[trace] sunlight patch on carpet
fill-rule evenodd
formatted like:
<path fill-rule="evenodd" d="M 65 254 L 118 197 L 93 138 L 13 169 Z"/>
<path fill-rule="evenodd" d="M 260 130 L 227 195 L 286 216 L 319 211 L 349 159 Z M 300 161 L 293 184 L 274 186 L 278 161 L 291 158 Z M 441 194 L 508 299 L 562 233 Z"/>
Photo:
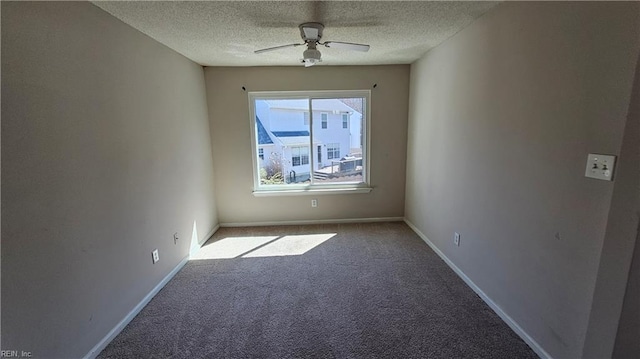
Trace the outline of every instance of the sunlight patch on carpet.
<path fill-rule="evenodd" d="M 223 259 L 240 258 L 251 258 L 281 256 L 292 256 L 301 255 L 318 246 L 338 234 L 336 233 L 323 233 L 321 234 L 289 235 L 283 236 L 261 236 L 229 237 L 218 240 L 204 246 L 190 257 L 191 260 Z"/>
<path fill-rule="evenodd" d="M 250 236 L 248 237 L 228 237 L 203 246 L 200 250 L 191 257 L 191 260 L 218 259 L 226 259 L 235 258 L 251 251 L 254 249 L 278 238 L 278 236 Z"/>
<path fill-rule="evenodd" d="M 261 257 L 282 256 L 301 255 L 323 243 L 337 234 L 335 233 L 326 233 L 324 234 L 290 235 L 281 238 L 242 256 L 242 258 Z"/>

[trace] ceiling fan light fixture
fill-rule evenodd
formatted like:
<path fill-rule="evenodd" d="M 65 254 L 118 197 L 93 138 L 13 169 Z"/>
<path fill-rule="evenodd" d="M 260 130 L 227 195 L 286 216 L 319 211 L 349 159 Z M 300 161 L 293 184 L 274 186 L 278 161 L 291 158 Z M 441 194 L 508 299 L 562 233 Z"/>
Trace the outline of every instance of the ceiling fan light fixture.
<path fill-rule="evenodd" d="M 301 37 L 304 42 L 299 44 L 282 45 L 263 49 L 255 50 L 254 53 L 258 54 L 286 48 L 307 45 L 307 50 L 303 52 L 303 56 L 302 63 L 307 67 L 313 66 L 322 61 L 320 51 L 316 48 L 319 44 L 328 48 L 333 47 L 339 49 L 351 50 L 365 52 L 369 50 L 370 46 L 363 44 L 329 41 L 321 42 L 322 34 L 324 27 L 322 23 L 310 22 L 299 25 L 300 33 Z"/>
<path fill-rule="evenodd" d="M 309 67 L 314 65 L 322 61 L 321 58 L 321 54 L 319 50 L 310 48 L 310 49 L 305 50 L 303 54 L 303 61 L 305 65 L 305 67 Z"/>

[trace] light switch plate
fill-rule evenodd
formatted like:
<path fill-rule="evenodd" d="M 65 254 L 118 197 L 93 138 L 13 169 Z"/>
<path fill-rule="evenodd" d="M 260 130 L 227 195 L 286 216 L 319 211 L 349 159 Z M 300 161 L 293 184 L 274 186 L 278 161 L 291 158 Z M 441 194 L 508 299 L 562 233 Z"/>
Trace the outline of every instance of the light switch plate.
<path fill-rule="evenodd" d="M 612 181 L 615 166 L 616 156 L 599 154 L 590 154 L 589 153 L 585 172 L 585 176 L 591 178 L 609 181 Z"/>

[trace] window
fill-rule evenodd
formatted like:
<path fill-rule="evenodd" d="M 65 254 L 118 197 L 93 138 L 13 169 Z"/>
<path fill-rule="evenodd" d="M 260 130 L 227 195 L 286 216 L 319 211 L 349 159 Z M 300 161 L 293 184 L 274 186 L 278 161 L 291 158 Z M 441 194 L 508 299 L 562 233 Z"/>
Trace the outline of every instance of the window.
<path fill-rule="evenodd" d="M 296 166 L 307 165 L 309 164 L 309 148 L 307 147 L 293 147 L 291 153 L 292 151 L 292 158 L 291 162 L 294 167 Z"/>
<path fill-rule="evenodd" d="M 368 113 L 370 94 L 369 90 L 359 91 L 258 92 L 249 92 L 254 172 L 254 195 L 284 195 L 313 193 L 315 191 L 343 191 L 369 192 L 368 178 Z M 337 127 L 328 128 L 328 121 L 336 122 Z M 342 120 L 342 126 L 337 124 Z"/>
<path fill-rule="evenodd" d="M 340 157 L 340 144 L 338 143 L 327 144 L 327 158 L 330 159 L 339 159 Z"/>

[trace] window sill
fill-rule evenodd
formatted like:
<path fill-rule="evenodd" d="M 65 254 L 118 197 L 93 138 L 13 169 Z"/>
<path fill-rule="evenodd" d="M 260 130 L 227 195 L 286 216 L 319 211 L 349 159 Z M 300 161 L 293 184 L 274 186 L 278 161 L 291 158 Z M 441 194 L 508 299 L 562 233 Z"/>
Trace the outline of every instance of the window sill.
<path fill-rule="evenodd" d="M 369 193 L 374 189 L 370 187 L 359 187 L 357 188 L 325 188 L 303 189 L 270 190 L 259 190 L 253 191 L 253 196 L 258 197 L 285 196 L 293 196 L 316 195 L 324 195 L 347 194 L 352 194 Z"/>

